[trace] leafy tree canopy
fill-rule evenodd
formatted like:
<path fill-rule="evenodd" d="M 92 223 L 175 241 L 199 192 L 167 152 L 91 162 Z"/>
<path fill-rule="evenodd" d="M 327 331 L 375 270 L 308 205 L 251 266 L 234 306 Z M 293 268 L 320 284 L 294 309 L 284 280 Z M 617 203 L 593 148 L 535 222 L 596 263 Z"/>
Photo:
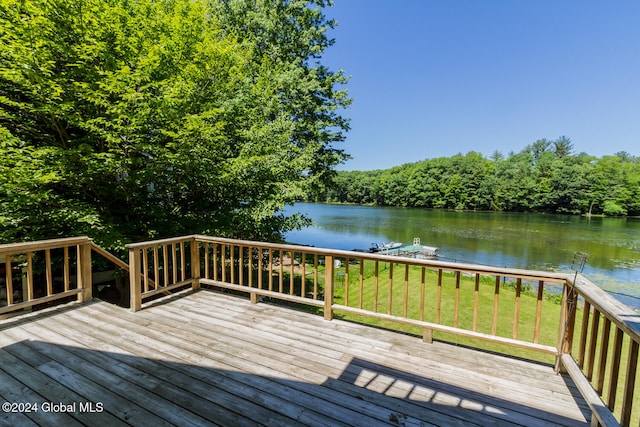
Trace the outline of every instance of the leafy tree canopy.
<path fill-rule="evenodd" d="M 349 104 L 341 71 L 333 72 L 320 64 L 320 55 L 332 42 L 325 32 L 335 24 L 324 17 L 323 8 L 329 3 L 321 0 L 136 0 L 0 0 L 0 242 L 87 234 L 110 248 L 136 240 L 192 233 L 202 233 L 249 238 L 278 239 L 282 232 L 305 223 L 304 217 L 285 217 L 278 213 L 283 206 L 303 196 L 308 187 L 331 176 L 332 168 L 348 156 L 334 145 L 343 140 L 348 124 L 338 111 Z"/>
<path fill-rule="evenodd" d="M 517 153 L 510 153 L 507 157 L 496 151 L 488 159 L 475 152 L 444 158 L 436 158 L 394 167 L 386 170 L 339 172 L 333 185 L 311 194 L 308 200 L 414 207 L 472 210 L 517 211 L 571 214 L 600 214 L 616 216 L 640 216 L 640 159 L 624 151 L 598 159 L 583 153 L 573 154 L 573 145 L 568 137 L 562 136 L 555 140 L 540 139 Z"/>

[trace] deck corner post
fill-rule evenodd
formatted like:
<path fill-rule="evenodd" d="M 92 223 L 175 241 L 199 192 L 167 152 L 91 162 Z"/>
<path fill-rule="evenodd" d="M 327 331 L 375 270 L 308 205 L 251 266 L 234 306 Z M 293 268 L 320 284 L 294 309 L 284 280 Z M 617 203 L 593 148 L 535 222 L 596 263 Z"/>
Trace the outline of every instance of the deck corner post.
<path fill-rule="evenodd" d="M 91 300 L 92 296 L 92 272 L 91 249 L 91 242 L 90 240 L 86 243 L 80 244 L 78 247 L 78 261 L 77 265 L 78 273 L 78 280 L 77 285 L 78 289 L 82 289 L 82 292 L 78 293 L 78 302 L 86 302 Z"/>
<path fill-rule="evenodd" d="M 558 339 L 558 351 L 555 369 L 556 373 L 566 373 L 560 357 L 564 354 L 570 354 L 572 350 L 576 313 L 578 300 L 578 296 L 573 283 L 566 282 L 563 287 L 563 291 Z"/>
<path fill-rule="evenodd" d="M 333 256 L 327 255 L 325 258 L 325 273 L 324 296 L 324 319 L 329 321 L 333 319 L 333 308 L 332 310 L 333 302 L 334 278 L 334 263 Z"/>
<path fill-rule="evenodd" d="M 191 270 L 192 286 L 192 290 L 196 290 L 200 289 L 200 256 L 199 243 L 195 237 L 190 241 Z"/>
<path fill-rule="evenodd" d="M 139 249 L 133 248 L 129 248 L 129 264 L 130 272 L 129 270 L 130 286 L 130 310 L 134 312 L 141 310 L 141 297 L 140 274 L 141 274 L 140 267 L 141 258 Z"/>

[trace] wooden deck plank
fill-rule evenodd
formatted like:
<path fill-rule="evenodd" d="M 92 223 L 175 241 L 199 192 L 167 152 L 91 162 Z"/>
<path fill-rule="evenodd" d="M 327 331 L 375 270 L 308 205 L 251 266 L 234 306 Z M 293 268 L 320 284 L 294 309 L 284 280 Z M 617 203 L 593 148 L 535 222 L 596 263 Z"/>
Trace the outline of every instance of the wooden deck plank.
<path fill-rule="evenodd" d="M 495 375 L 484 374 L 480 374 L 472 369 L 468 372 L 461 372 L 457 364 L 452 368 L 451 364 L 432 359 L 425 363 L 419 363 L 428 367 L 428 375 L 433 378 L 436 371 L 441 375 L 441 378 L 435 378 L 444 381 L 456 375 L 462 378 L 459 385 L 467 385 L 469 378 L 474 378 L 474 393 L 487 393 L 490 391 L 492 396 L 499 395 L 500 387 L 496 385 Z M 533 393 L 540 388 L 545 388 L 544 394 L 533 395 L 529 396 L 532 399 L 543 400 L 547 400 L 546 405 L 556 405 L 558 411 L 564 411 L 566 405 L 571 405 L 575 403 L 572 394 L 566 393 L 566 386 L 560 377 L 555 377 L 555 381 L 549 382 L 548 376 L 551 370 L 550 366 L 545 367 L 547 376 L 547 381 L 543 381 L 524 391 L 525 395 L 528 391 Z M 280 331 L 276 334 L 270 334 L 270 331 L 279 330 L 278 325 L 270 326 L 262 332 L 267 338 L 268 343 L 278 341 L 279 337 L 283 335 L 288 335 L 292 338 L 288 341 L 280 341 L 279 344 L 286 347 L 290 347 L 301 346 L 301 352 L 306 348 L 310 348 L 310 344 L 316 343 L 317 347 L 317 340 L 310 343 L 296 343 L 300 336 L 300 332 L 287 327 L 287 331 Z M 238 317 L 233 318 L 233 326 L 235 326 L 235 339 L 242 340 L 244 336 L 250 333 L 251 326 L 257 329 L 263 328 L 265 324 L 260 318 L 260 314 L 253 310 L 251 313 L 253 324 L 247 324 L 244 329 L 237 326 L 241 323 Z M 398 366 L 398 360 L 402 365 L 403 369 L 409 369 L 416 363 L 422 360 L 411 359 L 406 357 L 401 353 L 393 352 L 394 363 Z M 351 352 L 360 357 L 365 357 L 369 358 L 374 357 L 381 350 L 374 347 L 366 348 L 366 352 L 355 352 L 356 345 L 352 340 L 349 347 Z M 521 388 L 521 378 L 519 376 L 504 385 L 504 395 L 509 396 L 513 394 L 513 390 L 517 390 Z M 515 362 L 519 367 L 521 363 L 519 361 L 507 358 L 500 358 L 492 357 L 493 362 L 492 371 L 494 372 L 498 369 L 503 369 L 505 365 L 495 366 L 495 359 L 499 360 L 503 362 Z M 214 313 L 210 315 L 216 317 L 218 323 L 226 321 L 221 316 L 221 311 L 213 310 L 209 302 L 209 311 Z M 194 322 L 198 319 L 202 321 L 201 314 L 196 314 L 192 313 L 190 316 Z M 186 300 L 181 307 L 181 311 L 188 310 Z M 225 329 L 232 327 L 231 323 L 220 325 Z M 314 353 L 319 356 L 320 352 L 314 347 Z M 179 306 L 168 308 L 173 311 L 178 309 Z M 308 328 L 312 322 L 305 323 L 305 328 Z M 413 346 L 419 346 L 424 344 L 419 343 L 416 345 L 415 339 Z M 319 341 L 324 342 L 329 338 L 325 337 Z M 398 334 L 389 334 L 387 331 L 386 335 L 394 336 Z M 269 316 L 269 322 L 274 316 Z M 327 364 L 333 364 L 332 360 Z M 565 390 L 564 394 L 559 392 Z M 422 361 L 429 360 L 423 358 Z M 203 302 L 202 298 L 199 302 Z M 195 322 L 192 326 L 196 326 Z M 353 333 L 349 336 L 353 337 Z M 530 383 L 529 379 L 526 380 Z"/>
<path fill-rule="evenodd" d="M 414 350 L 422 347 L 423 351 L 418 353 L 419 361 L 429 361 L 420 365 L 429 365 L 428 369 L 432 371 L 438 367 L 449 370 L 444 373 L 461 373 L 466 377 L 473 376 L 478 383 L 493 383 L 495 378 L 496 360 L 506 362 L 499 366 L 504 373 L 510 365 L 515 365 L 516 369 L 511 369 L 519 381 L 513 381 L 512 387 L 520 387 L 522 375 L 527 376 L 527 382 L 535 387 L 544 387 L 548 391 L 557 392 L 553 397 L 554 401 L 559 398 L 564 399 L 568 402 L 574 401 L 561 377 L 557 376 L 550 379 L 549 374 L 551 366 L 541 366 L 533 363 L 534 368 L 540 368 L 536 377 L 528 376 L 524 370 L 533 364 L 514 359 L 495 356 L 482 359 L 478 358 L 466 367 L 467 372 L 460 368 L 460 363 L 456 360 L 454 372 L 451 372 L 451 365 L 448 361 L 457 354 L 451 352 L 451 346 L 438 344 L 434 345 L 427 345 L 417 344 L 414 339 L 411 347 L 405 346 L 401 352 L 397 348 L 391 353 L 397 363 L 403 363 L 412 365 L 416 363 L 415 357 L 405 354 L 405 350 Z M 345 335 L 345 340 L 341 341 L 340 333 L 331 336 L 327 334 L 320 336 L 320 343 L 316 340 L 304 342 L 305 337 L 301 336 L 299 331 L 286 331 L 276 323 L 272 322 L 273 316 L 268 314 L 263 318 L 255 310 L 251 311 L 251 319 L 248 323 L 240 321 L 238 317 L 233 318 L 232 322 L 225 323 L 226 319 L 209 306 L 210 315 L 192 312 L 190 319 L 191 325 L 196 326 L 196 322 L 206 320 L 207 316 L 216 318 L 214 327 L 225 329 L 235 326 L 234 330 L 230 332 L 237 334 L 237 339 L 242 340 L 252 328 L 262 330 L 267 344 L 275 342 L 286 347 L 299 347 L 301 352 L 315 344 L 314 351 L 319 346 L 325 345 L 328 351 L 333 355 L 334 359 L 341 354 L 333 348 L 348 347 L 350 353 L 363 357 L 373 357 L 389 349 L 384 347 L 399 334 L 391 333 L 384 331 L 369 331 L 369 334 L 384 334 L 385 341 L 377 341 L 383 345 L 377 347 L 373 338 L 359 336 L 358 340 L 368 340 L 369 344 L 365 348 L 361 348 L 353 340 L 354 332 L 350 331 L 350 335 Z M 185 312 L 189 307 L 176 305 L 167 309 L 177 314 Z M 307 321 L 304 326 L 315 338 L 314 323 Z M 324 322 L 319 326 L 328 330 L 339 321 L 328 324 Z M 436 349 L 446 349 L 446 352 L 440 352 L 434 357 L 429 354 Z M 473 367 L 484 368 L 486 372 L 481 372 Z M 279 339 L 286 336 L 290 337 L 288 341 Z M 334 360 L 330 360 L 327 365 L 332 365 Z M 458 358 L 459 362 L 464 362 L 464 358 Z M 293 322 L 293 318 L 289 318 L 289 323 Z M 359 324 L 354 327 L 363 328 Z M 447 364 L 441 361 L 447 359 Z M 292 312 L 294 317 L 297 312 Z M 265 311 L 261 308 L 260 312 Z"/>
<path fill-rule="evenodd" d="M 187 406 L 199 412 L 204 408 L 209 412 L 201 415 L 209 417 L 222 425 L 254 425 L 258 422 L 267 425 L 295 425 L 295 421 L 289 418 L 280 416 L 269 410 L 252 417 L 250 412 L 259 413 L 259 406 L 250 401 L 240 401 L 235 393 L 244 385 L 222 377 L 213 375 L 210 370 L 199 370 L 190 369 L 188 364 L 183 366 L 184 359 L 179 358 L 187 353 L 178 350 L 173 355 L 170 347 L 144 336 L 136 338 L 135 332 L 122 330 L 113 327 L 113 323 L 108 323 L 111 330 L 108 334 L 98 331 L 92 333 L 94 337 L 107 343 L 113 332 L 117 333 L 124 339 L 118 343 L 118 351 L 112 355 L 117 360 L 145 373 L 156 377 L 170 384 L 178 390 L 182 389 L 192 391 L 195 403 Z M 73 318 L 74 322 L 82 321 L 86 328 L 90 326 L 91 317 L 82 316 Z M 189 355 L 189 363 L 197 363 L 198 359 Z M 206 401 L 197 401 L 197 396 L 203 397 Z M 209 410 L 211 406 L 217 406 L 213 413 Z M 98 342 L 96 346 L 100 347 L 102 343 Z M 98 322 L 98 326 L 106 324 Z M 286 410 L 292 408 L 285 405 Z M 275 404 L 282 404 L 280 400 Z"/>
<path fill-rule="evenodd" d="M 584 401 L 576 397 L 575 386 L 565 378 L 554 374 L 551 367 L 436 342 L 427 346 L 419 338 L 337 320 L 329 322 L 318 316 L 268 304 L 254 304 L 237 297 L 204 290 L 165 298 L 135 313 L 102 302 L 62 308 L 23 320 L 0 322 L 0 380 L 7 379 L 0 387 L 0 396 L 7 400 L 35 398 L 60 401 L 96 399 L 105 402 L 105 412 L 98 414 L 61 414 L 56 423 L 43 416 L 37 419 L 3 414 L 0 424 L 72 425 L 67 420 L 94 425 L 116 425 L 120 421 L 132 425 L 257 425 L 588 425 Z"/>
<path fill-rule="evenodd" d="M 107 368 L 118 363 L 116 360 L 105 357 L 98 360 L 89 360 L 80 356 L 83 355 L 88 356 L 99 353 L 82 351 L 79 355 L 72 351 L 75 342 L 71 340 L 66 340 L 54 331 L 47 329 L 35 324 L 30 324 L 17 333 L 13 331 L 5 332 L 8 336 L 18 340 L 23 343 L 60 364 L 66 364 L 73 370 L 74 374 L 82 376 L 102 387 L 106 387 L 118 396 L 126 395 L 128 400 L 173 424 L 200 426 L 210 424 L 205 418 L 199 417 L 182 408 L 170 408 L 173 396 L 162 399 L 149 399 L 149 390 L 155 385 L 154 389 L 170 386 L 169 382 L 162 386 L 152 383 L 153 377 L 148 376 L 141 382 L 130 381 L 133 377 L 118 376 Z M 103 405 L 108 406 L 108 402 L 103 401 Z M 191 401 L 197 396 L 190 396 Z M 153 417 L 148 419 L 151 423 Z M 52 347 L 51 343 L 57 344 Z"/>
<path fill-rule="evenodd" d="M 316 407 L 318 402 L 307 399 L 306 406 L 298 405 L 304 397 L 292 392 L 291 388 L 279 385 L 262 375 L 269 372 L 257 372 L 253 375 L 247 375 L 231 366 L 226 359 L 219 360 L 210 358 L 211 348 L 191 341 L 182 333 L 178 336 L 172 336 L 163 331 L 159 331 L 153 328 L 143 328 L 130 320 L 113 319 L 108 323 L 97 322 L 94 316 L 77 311 L 69 315 L 77 322 L 84 322 L 88 325 L 92 325 L 109 327 L 124 339 L 121 346 L 139 357 L 162 359 L 157 362 L 179 371 L 195 379 L 199 379 L 208 385 L 219 387 L 216 398 L 220 399 L 221 394 L 229 391 L 233 397 L 224 402 L 245 416 L 250 417 L 256 422 L 263 422 L 267 425 L 290 425 L 300 418 L 305 419 L 310 407 Z M 339 423 L 339 421 L 318 412 L 311 415 L 310 419 L 304 422 L 322 425 L 322 419 L 326 418 L 325 423 Z M 348 411 L 347 408 L 336 406 L 333 410 L 339 413 Z M 286 418 L 279 419 L 278 413 Z M 198 369 L 193 366 L 201 367 L 207 369 Z M 134 316 L 134 320 L 141 316 Z"/>

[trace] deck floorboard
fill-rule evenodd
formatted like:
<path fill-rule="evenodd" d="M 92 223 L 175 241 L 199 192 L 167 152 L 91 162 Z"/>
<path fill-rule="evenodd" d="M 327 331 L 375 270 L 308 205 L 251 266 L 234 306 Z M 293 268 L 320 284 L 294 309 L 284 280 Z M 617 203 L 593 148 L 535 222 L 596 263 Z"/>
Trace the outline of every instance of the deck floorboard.
<path fill-rule="evenodd" d="M 420 338 L 338 320 L 328 322 L 319 316 L 270 304 L 252 304 L 246 299 L 205 290 L 169 297 L 151 304 L 137 314 L 104 302 L 70 305 L 0 321 L 0 401 L 38 404 L 38 411 L 24 413 L 0 412 L 0 425 L 75 425 L 106 426 L 129 425 L 311 426 L 412 426 L 589 425 L 589 409 L 568 377 L 553 374 L 553 367 L 439 342 L 424 344 Z M 64 403 L 62 410 L 47 412 L 47 405 Z"/>

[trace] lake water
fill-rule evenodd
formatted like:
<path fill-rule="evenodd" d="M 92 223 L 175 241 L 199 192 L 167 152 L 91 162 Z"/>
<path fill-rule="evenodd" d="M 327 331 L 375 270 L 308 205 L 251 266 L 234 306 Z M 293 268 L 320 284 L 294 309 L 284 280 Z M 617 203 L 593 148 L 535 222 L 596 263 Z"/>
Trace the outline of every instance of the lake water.
<path fill-rule="evenodd" d="M 589 254 L 583 275 L 628 305 L 640 311 L 640 218 L 590 218 L 576 216 L 428 210 L 422 209 L 300 203 L 286 208 L 285 213 L 300 212 L 310 217 L 315 225 L 285 235 L 288 242 L 338 249 L 368 249 L 372 243 L 399 241 L 409 245 L 415 236 L 420 238 L 423 245 L 436 246 L 443 260 L 475 263 L 503 267 L 563 272 L 571 272 L 571 265 L 575 251 Z"/>

